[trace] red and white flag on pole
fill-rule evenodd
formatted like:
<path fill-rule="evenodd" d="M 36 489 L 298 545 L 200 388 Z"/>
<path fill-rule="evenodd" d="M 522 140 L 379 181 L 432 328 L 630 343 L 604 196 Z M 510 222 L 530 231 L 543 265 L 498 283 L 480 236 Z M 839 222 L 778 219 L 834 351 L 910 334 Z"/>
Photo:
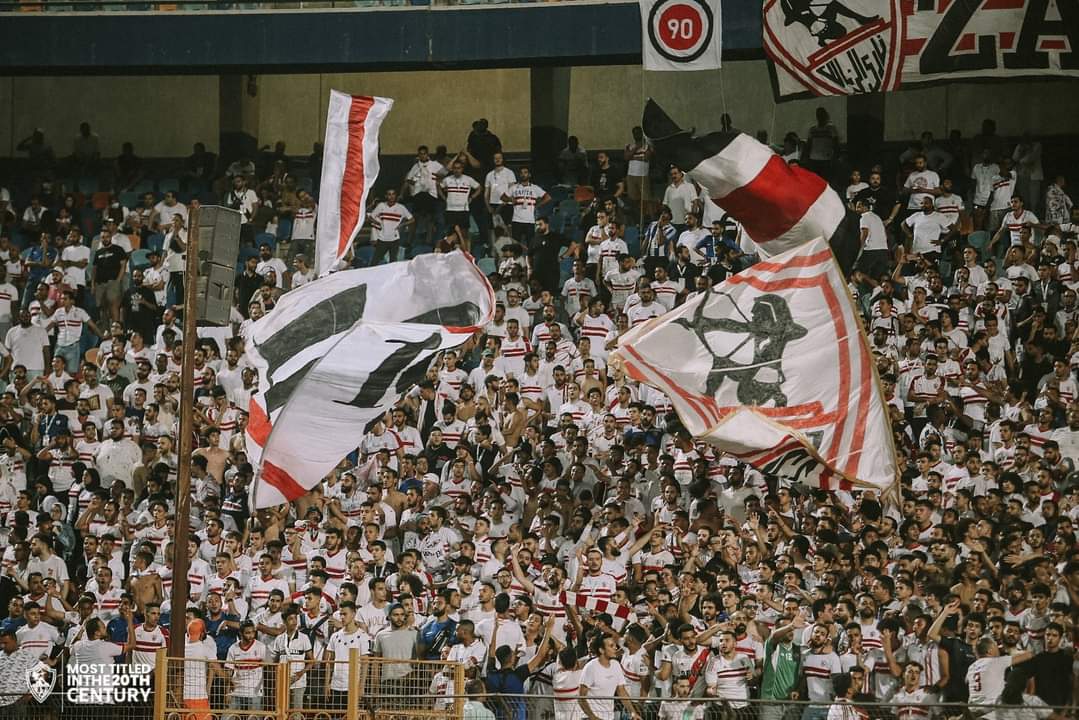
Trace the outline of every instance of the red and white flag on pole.
<path fill-rule="evenodd" d="M 897 479 L 891 428 L 876 378 L 874 361 L 844 279 L 826 242 L 819 238 L 752 266 L 668 313 L 632 329 L 621 337 L 611 361 L 621 363 L 630 377 L 667 393 L 688 432 L 766 473 L 826 489 L 847 489 L 857 485 L 884 491 Z"/>
<path fill-rule="evenodd" d="M 327 118 L 316 230 L 316 271 L 320 276 L 330 272 L 345 255 L 364 223 L 367 197 L 379 173 L 378 138 L 380 126 L 393 105 L 393 100 L 388 98 L 350 95 L 331 89 Z"/>
<path fill-rule="evenodd" d="M 765 257 L 770 257 L 819 237 L 829 241 L 844 271 L 852 266 L 860 248 L 858 215 L 848 211 L 839 195 L 818 175 L 800 166 L 790 165 L 768 147 L 749 135 L 736 131 L 711 133 L 699 137 L 682 129 L 653 101 L 649 99 L 643 115 L 642 128 L 655 147 L 657 155 L 680 168 L 709 195 L 713 202 L 737 220 Z"/>

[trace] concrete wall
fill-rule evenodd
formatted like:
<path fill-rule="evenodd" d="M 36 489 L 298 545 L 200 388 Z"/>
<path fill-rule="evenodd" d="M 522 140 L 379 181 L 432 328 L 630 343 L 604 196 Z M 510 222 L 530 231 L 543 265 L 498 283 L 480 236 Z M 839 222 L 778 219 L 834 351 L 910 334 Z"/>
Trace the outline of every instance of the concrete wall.
<path fill-rule="evenodd" d="M 444 143 L 451 152 L 463 148 L 473 120 L 486 117 L 508 151 L 527 151 L 530 146 L 530 71 L 525 68 L 463 71 L 263 76 L 259 77 L 260 118 L 259 145 L 285 140 L 290 154 L 308 153 L 313 142 L 322 140 L 325 128 L 325 109 L 330 89 L 359 94 L 387 96 L 395 99 L 395 105 L 383 125 L 380 137 L 383 152 L 390 154 L 411 154 L 419 143 L 435 146 Z"/>
<path fill-rule="evenodd" d="M 13 156 L 16 143 L 32 133 L 35 127 L 41 127 L 58 157 L 70 155 L 80 121 L 88 121 L 99 136 L 103 155 L 109 157 L 117 155 L 123 142 L 133 141 L 136 154 L 147 157 L 189 155 L 194 141 L 203 141 L 211 148 L 216 148 L 219 134 L 218 81 L 217 76 L 159 76 L 155 77 L 32 77 L 0 78 L 0 155 Z"/>
<path fill-rule="evenodd" d="M 960 83 L 888 94 L 885 99 L 886 115 L 885 133 L 888 140 L 907 140 L 928 129 L 938 137 L 946 136 L 951 129 L 958 129 L 968 138 L 980 132 L 982 120 L 989 117 L 996 121 L 998 133 L 1004 136 L 1018 136 L 1031 128 L 1039 135 L 1072 134 L 1077 130 L 1075 119 L 1079 111 L 1079 81 L 1041 81 L 1029 80 L 1013 82 L 1000 86 L 983 83 Z"/>
<path fill-rule="evenodd" d="M 629 141 L 631 128 L 639 123 L 645 98 L 652 97 L 682 126 L 708 130 L 718 129 L 723 112 L 730 113 L 735 127 L 752 134 L 763 128 L 774 142 L 780 140 L 786 131 L 795 130 L 803 137 L 814 121 L 814 110 L 821 105 L 828 109 L 841 134 L 845 137 L 845 98 L 828 98 L 775 103 L 766 65 L 763 61 L 726 62 L 720 70 L 683 73 L 667 72 L 643 72 L 640 66 L 615 66 L 575 68 L 572 75 L 569 132 L 578 136 L 586 150 L 601 147 L 620 147 Z"/>
<path fill-rule="evenodd" d="M 397 103 L 382 130 L 383 152 L 409 155 L 418 143 L 447 145 L 451 151 L 462 147 L 473 119 L 485 116 L 510 152 L 528 151 L 534 107 L 541 125 L 549 117 L 568 117 L 567 131 L 578 136 L 585 148 L 620 147 L 627 142 L 631 127 L 638 123 L 644 98 L 655 97 L 679 123 L 703 130 L 718 128 L 722 112 L 729 112 L 736 127 L 752 133 L 764 129 L 775 142 L 789 129 L 804 135 L 818 106 L 826 107 L 846 139 L 846 100 L 832 97 L 775 104 L 764 61 L 728 62 L 720 71 L 693 73 L 643 73 L 639 66 L 578 67 L 558 71 L 559 82 L 548 86 L 563 91 L 568 75 L 568 111 L 560 98 L 531 98 L 531 70 L 519 69 L 258 76 L 257 98 L 246 96 L 246 77 L 242 80 L 243 130 L 257 135 L 259 146 L 285 140 L 290 154 L 305 155 L 323 135 L 325 106 L 330 89 L 394 97 Z M 156 76 L 152 77 L 32 77 L 0 78 L 0 157 L 15 155 L 14 146 L 37 126 L 43 127 L 58 156 L 68 155 L 80 121 L 89 121 L 101 138 L 103 154 L 115 157 L 123 141 L 132 140 L 139 156 L 186 156 L 195 140 L 216 152 L 221 129 L 222 111 L 218 76 Z M 1029 127 L 1041 134 L 1073 133 L 1079 104 L 1076 82 L 1016 82 L 998 86 L 963 84 L 894 93 L 885 98 L 886 139 L 903 140 L 928 129 L 941 136 L 954 126 L 969 137 L 977 132 L 984 117 L 994 116 L 1002 135 L 1017 135 Z"/>

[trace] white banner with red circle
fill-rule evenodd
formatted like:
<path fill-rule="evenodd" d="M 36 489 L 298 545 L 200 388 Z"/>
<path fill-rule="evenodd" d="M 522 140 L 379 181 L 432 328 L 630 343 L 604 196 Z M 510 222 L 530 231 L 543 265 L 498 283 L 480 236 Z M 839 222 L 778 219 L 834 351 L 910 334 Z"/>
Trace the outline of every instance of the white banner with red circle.
<path fill-rule="evenodd" d="M 642 52 L 644 69 L 654 71 L 704 70 L 718 69 L 721 64 L 721 13 L 719 0 L 640 0 L 640 7 L 642 26 Z"/>

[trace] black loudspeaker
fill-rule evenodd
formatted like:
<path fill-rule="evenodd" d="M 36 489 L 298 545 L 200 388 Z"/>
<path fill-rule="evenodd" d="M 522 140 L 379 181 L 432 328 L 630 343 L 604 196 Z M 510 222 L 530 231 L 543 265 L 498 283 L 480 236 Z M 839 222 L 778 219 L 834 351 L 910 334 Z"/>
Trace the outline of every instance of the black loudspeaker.
<path fill-rule="evenodd" d="M 234 293 L 235 269 L 239 253 L 241 216 L 238 211 L 218 206 L 202 206 L 199 212 L 199 274 L 196 285 L 198 298 L 196 308 L 198 325 L 224 326 L 229 324 Z"/>

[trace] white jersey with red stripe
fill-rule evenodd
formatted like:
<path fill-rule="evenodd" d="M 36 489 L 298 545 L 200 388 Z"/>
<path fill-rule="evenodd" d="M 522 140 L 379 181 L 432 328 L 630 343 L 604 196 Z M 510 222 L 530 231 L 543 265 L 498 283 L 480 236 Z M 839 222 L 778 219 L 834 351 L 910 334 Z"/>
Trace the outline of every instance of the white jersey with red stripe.
<path fill-rule="evenodd" d="M 143 665 L 153 667 L 155 662 L 156 649 L 168 647 L 168 634 L 162 626 L 157 625 L 152 629 L 147 629 L 143 623 L 135 626 L 135 644 L 132 654 L 132 661 L 134 665 Z"/>
<path fill-rule="evenodd" d="M 503 338 L 500 348 L 505 371 L 509 376 L 520 377 L 524 371 L 524 356 L 532 351 L 531 344 L 520 334 L 517 338 Z"/>
<path fill-rule="evenodd" d="M 282 594 L 282 600 L 290 597 L 291 591 L 287 582 L 272 575 L 268 578 L 264 578 L 260 575 L 252 578 L 248 584 L 250 608 L 252 612 L 259 610 L 268 603 L 270 593 L 274 590 L 279 590 Z"/>
<path fill-rule="evenodd" d="M 709 692 L 720 698 L 730 702 L 731 707 L 737 708 L 746 707 L 749 694 L 748 677 L 752 674 L 754 667 L 753 661 L 741 654 L 735 653 L 730 659 L 726 658 L 721 655 L 715 656 L 705 673 L 705 679 Z"/>
<path fill-rule="evenodd" d="M 842 665 L 839 657 L 835 652 L 824 654 L 809 653 L 803 657 L 803 671 L 806 676 L 808 699 L 815 702 L 831 702 L 834 698 L 832 675 L 842 672 Z"/>
<path fill-rule="evenodd" d="M 25 625 L 16 631 L 16 637 L 18 641 L 20 650 L 27 650 L 38 656 L 46 656 L 50 655 L 54 645 L 60 641 L 60 636 L 55 627 L 42 621 L 34 627 Z"/>
<path fill-rule="evenodd" d="M 605 346 L 608 334 L 616 329 L 614 324 L 608 315 L 602 314 L 594 317 L 590 314 L 586 314 L 581 318 L 579 337 L 589 337 L 591 344 L 591 350 L 594 355 L 605 358 L 608 356 Z"/>
<path fill-rule="evenodd" d="M 443 435 L 443 440 L 449 448 L 455 449 L 462 439 L 466 428 L 465 423 L 459 420 L 455 419 L 450 422 L 446 422 L 441 420 L 435 422 L 433 427 L 441 430 Z"/>
<path fill-rule="evenodd" d="M 399 240 L 399 226 L 412 218 L 411 212 L 401 203 L 394 203 L 380 202 L 368 216 L 376 230 L 374 234 L 377 241 L 391 243 Z"/>
<path fill-rule="evenodd" d="M 554 697 L 555 715 L 558 720 L 579 720 L 582 716 L 578 700 L 579 694 L 581 671 L 576 669 L 566 670 L 560 668 L 554 671 L 552 682 L 552 686 Z"/>
<path fill-rule="evenodd" d="M 263 689 L 263 665 L 267 659 L 267 650 L 265 645 L 256 639 L 245 648 L 241 642 L 236 642 L 228 648 L 225 668 L 232 671 L 232 683 L 231 694 L 240 697 L 261 697 Z"/>
<path fill-rule="evenodd" d="M 580 587 L 577 591 L 579 595 L 606 600 L 610 600 L 613 596 L 617 588 L 617 584 L 615 578 L 611 575 L 602 571 L 597 574 L 587 574 L 582 578 Z"/>
<path fill-rule="evenodd" d="M 652 671 L 651 665 L 645 648 L 641 646 L 636 653 L 624 652 L 620 661 L 626 678 L 625 688 L 629 697 L 638 698 L 642 697 L 641 690 L 643 681 L 649 677 Z"/>
<path fill-rule="evenodd" d="M 923 687 L 919 687 L 910 692 L 901 687 L 892 697 L 891 701 L 896 707 L 895 711 L 897 720 L 924 720 L 930 717 L 931 711 L 926 705 L 935 701 L 936 697 L 927 692 Z"/>

